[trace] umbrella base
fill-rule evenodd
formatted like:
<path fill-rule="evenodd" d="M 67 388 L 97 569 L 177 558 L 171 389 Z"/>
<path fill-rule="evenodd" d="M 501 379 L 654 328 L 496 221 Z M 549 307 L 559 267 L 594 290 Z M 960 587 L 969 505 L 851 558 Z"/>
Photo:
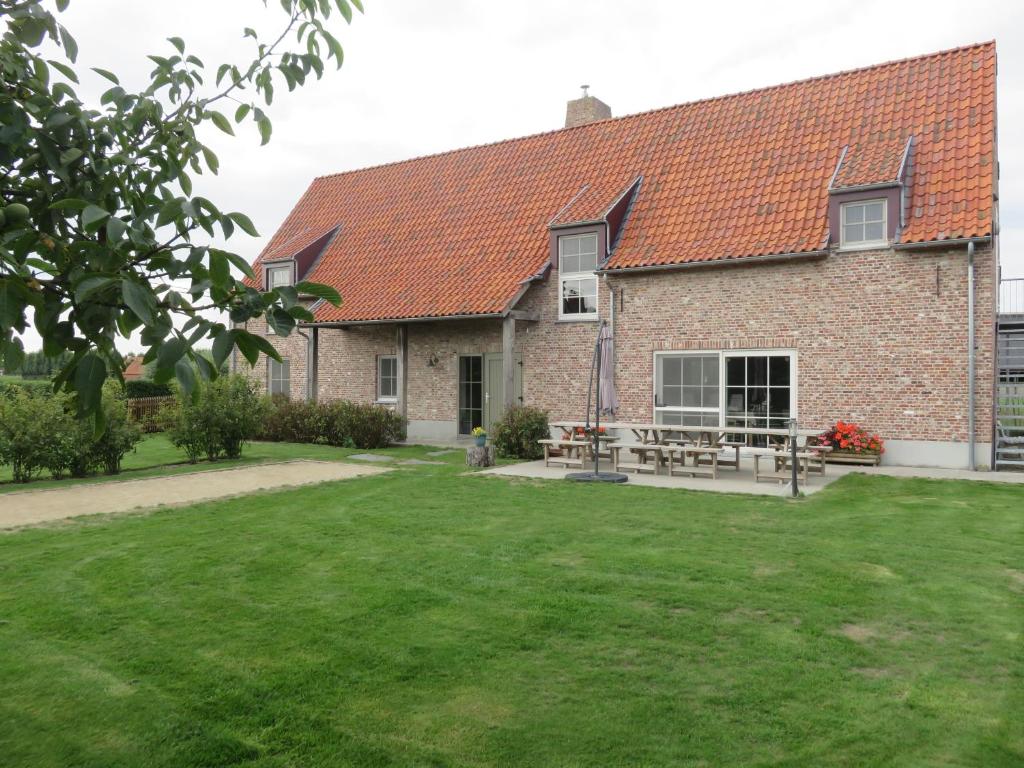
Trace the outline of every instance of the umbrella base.
<path fill-rule="evenodd" d="M 608 472 L 591 472 L 581 472 L 566 474 L 565 479 L 578 482 L 594 482 L 617 483 L 624 483 L 628 481 L 628 476 L 622 473 Z"/>

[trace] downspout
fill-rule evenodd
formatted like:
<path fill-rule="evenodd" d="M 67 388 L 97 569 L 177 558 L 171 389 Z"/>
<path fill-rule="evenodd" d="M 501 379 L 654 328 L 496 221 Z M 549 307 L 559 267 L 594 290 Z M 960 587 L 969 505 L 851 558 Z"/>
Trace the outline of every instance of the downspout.
<path fill-rule="evenodd" d="M 974 242 L 970 241 L 967 245 L 968 318 L 968 399 L 969 411 L 968 416 L 969 444 L 968 470 L 975 470 L 975 326 L 975 295 Z"/>
<path fill-rule="evenodd" d="M 315 400 L 314 375 L 314 362 L 313 357 L 315 353 L 315 345 L 313 339 L 300 329 L 296 328 L 296 333 L 306 339 L 306 390 L 305 394 L 307 402 Z"/>

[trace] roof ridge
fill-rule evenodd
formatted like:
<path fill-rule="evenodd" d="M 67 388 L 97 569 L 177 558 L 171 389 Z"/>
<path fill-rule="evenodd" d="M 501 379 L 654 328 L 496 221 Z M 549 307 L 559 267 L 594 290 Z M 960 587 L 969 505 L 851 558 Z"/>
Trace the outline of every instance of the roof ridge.
<path fill-rule="evenodd" d="M 825 80 L 852 75 L 893 66 L 945 56 L 977 48 L 994 47 L 996 39 L 991 39 L 941 50 L 838 71 L 716 96 L 702 98 L 568 127 L 560 128 L 440 151 L 314 177 L 313 182 L 358 173 L 411 163 L 499 145 L 528 140 L 563 132 L 587 130 L 599 125 L 628 120 L 676 109 L 742 97 L 755 93 L 763 93 Z"/>

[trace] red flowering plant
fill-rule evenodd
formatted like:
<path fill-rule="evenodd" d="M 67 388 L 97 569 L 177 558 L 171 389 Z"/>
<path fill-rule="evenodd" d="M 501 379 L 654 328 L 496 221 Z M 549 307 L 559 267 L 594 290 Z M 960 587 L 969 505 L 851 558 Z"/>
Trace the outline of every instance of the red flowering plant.
<path fill-rule="evenodd" d="M 574 434 L 577 438 L 584 437 L 592 437 L 595 429 L 593 426 L 588 427 L 578 426 L 574 428 Z M 603 425 L 597 428 L 598 435 L 606 435 L 606 429 Z"/>
<path fill-rule="evenodd" d="M 871 434 L 866 430 L 856 424 L 849 422 L 837 421 L 833 427 L 822 434 L 818 439 L 818 444 L 831 447 L 837 452 L 845 452 L 857 454 L 881 454 L 885 452 L 883 439 L 876 435 Z"/>

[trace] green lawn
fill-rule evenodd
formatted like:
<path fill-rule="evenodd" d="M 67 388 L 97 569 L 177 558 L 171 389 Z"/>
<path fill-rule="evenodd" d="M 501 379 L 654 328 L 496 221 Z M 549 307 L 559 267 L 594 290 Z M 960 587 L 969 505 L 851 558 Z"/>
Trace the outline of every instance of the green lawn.
<path fill-rule="evenodd" d="M 467 476 L 456 453 L 446 466 L 407 467 L 379 476 L 116 518 L 98 518 L 0 535 L 0 764 L 9 767 L 81 766 L 1020 766 L 1024 761 L 1024 493 L 1020 487 L 851 476 L 799 501 L 632 487 L 600 487 Z"/>
<path fill-rule="evenodd" d="M 163 434 L 147 435 L 137 446 L 136 450 L 125 455 L 121 474 L 116 476 L 96 475 L 85 478 L 68 478 L 58 481 L 51 480 L 45 472 L 39 478 L 27 484 L 13 482 L 10 466 L 0 466 L 0 493 L 58 487 L 66 487 L 74 483 L 126 480 L 237 466 L 261 462 L 306 459 L 337 460 L 359 451 L 320 445 L 305 445 L 270 443 L 251 443 L 245 449 L 243 457 L 237 460 L 204 461 L 194 465 L 188 463 L 183 451 L 175 448 Z"/>

